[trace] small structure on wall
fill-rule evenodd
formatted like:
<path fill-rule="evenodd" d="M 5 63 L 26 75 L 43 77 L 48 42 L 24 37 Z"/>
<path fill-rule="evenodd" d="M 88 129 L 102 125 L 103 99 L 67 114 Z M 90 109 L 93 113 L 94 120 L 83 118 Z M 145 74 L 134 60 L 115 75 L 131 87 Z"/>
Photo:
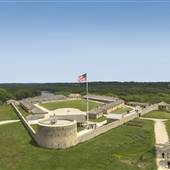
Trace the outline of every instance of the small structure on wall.
<path fill-rule="evenodd" d="M 133 107 L 136 107 L 140 106 L 141 108 L 145 108 L 149 106 L 149 103 L 145 103 L 137 102 L 126 102 L 126 104 Z"/>
<path fill-rule="evenodd" d="M 120 99 L 114 97 L 106 96 L 97 95 L 89 94 L 90 95 L 86 95 L 82 98 L 87 99 L 88 98 L 90 100 L 101 102 L 105 103 L 109 103 L 114 102 Z"/>
<path fill-rule="evenodd" d="M 117 120 L 121 120 L 123 118 L 122 114 L 109 114 L 105 117 L 107 117 L 107 123 L 111 123 L 117 121 Z"/>
<path fill-rule="evenodd" d="M 91 118 L 95 118 L 97 119 L 101 117 L 105 114 L 108 114 L 117 109 L 122 107 L 123 105 L 124 107 L 124 101 L 119 99 L 118 98 L 115 102 L 107 103 L 97 107 L 98 108 L 93 109 L 89 111 L 89 117 Z"/>
<path fill-rule="evenodd" d="M 170 105 L 165 102 L 162 102 L 158 104 L 159 109 L 162 110 L 169 110 L 170 106 Z"/>
<path fill-rule="evenodd" d="M 81 94 L 77 93 L 71 93 L 68 97 L 71 99 L 81 99 L 82 95 L 81 97 Z"/>

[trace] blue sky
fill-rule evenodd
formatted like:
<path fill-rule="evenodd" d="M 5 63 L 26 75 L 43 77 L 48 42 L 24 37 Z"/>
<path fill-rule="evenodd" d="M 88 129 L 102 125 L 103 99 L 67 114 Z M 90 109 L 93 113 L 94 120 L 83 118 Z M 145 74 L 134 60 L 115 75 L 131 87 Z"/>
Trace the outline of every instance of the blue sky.
<path fill-rule="evenodd" d="M 87 72 L 89 76 L 89 81 L 170 81 L 170 1 L 144 1 L 140 0 L 134 1 L 100 1 L 69 1 L 61 2 L 37 1 L 35 2 L 7 0 L 6 2 L 0 0 L 0 83 L 7 82 L 69 82 L 76 81 L 78 75 Z"/>

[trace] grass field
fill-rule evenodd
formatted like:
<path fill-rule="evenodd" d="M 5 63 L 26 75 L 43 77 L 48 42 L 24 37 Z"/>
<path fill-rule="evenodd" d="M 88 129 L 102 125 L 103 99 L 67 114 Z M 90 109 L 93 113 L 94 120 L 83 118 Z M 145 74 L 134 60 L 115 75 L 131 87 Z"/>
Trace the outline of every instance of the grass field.
<path fill-rule="evenodd" d="M 25 117 L 31 114 L 31 113 L 25 111 L 21 106 L 17 106 L 18 110 L 21 112 L 24 117 Z"/>
<path fill-rule="evenodd" d="M 170 113 L 163 111 L 153 111 L 143 116 L 144 117 L 152 118 L 163 119 L 170 119 Z"/>
<path fill-rule="evenodd" d="M 65 101 L 60 101 L 56 102 L 44 103 L 40 105 L 50 110 L 55 110 L 61 108 L 74 108 L 78 109 L 82 111 L 86 111 L 86 101 L 84 100 L 69 100 Z M 95 102 L 89 101 L 89 110 L 93 109 L 94 108 L 95 108 L 101 104 Z"/>
<path fill-rule="evenodd" d="M 121 107 L 123 108 L 119 108 L 112 112 L 113 113 L 117 114 L 128 113 L 126 112 L 133 110 L 131 108 L 127 107 Z"/>
<path fill-rule="evenodd" d="M 102 122 L 106 120 L 107 120 L 105 116 L 103 116 L 97 119 L 93 118 L 90 118 L 89 121 L 94 122 Z"/>
<path fill-rule="evenodd" d="M 137 124 L 140 121 L 140 127 L 133 125 L 137 123 L 135 123 L 128 125 L 124 125 L 118 128 L 112 130 L 94 139 L 69 149 L 63 150 L 52 150 L 40 148 L 34 145 L 30 142 L 30 138 L 27 134 L 25 130 L 20 123 L 11 124 L 5 125 L 0 126 L 0 134 L 1 138 L 0 143 L 0 148 L 1 152 L 0 157 L 0 169 L 5 170 L 72 170 L 156 170 L 155 160 L 154 141 L 153 123 L 149 121 L 139 120 L 138 120 Z"/>
<path fill-rule="evenodd" d="M 4 105 L 0 105 L 0 121 L 14 119 L 18 119 L 15 112 L 14 111 L 12 107 L 6 104 L 2 104 Z"/>

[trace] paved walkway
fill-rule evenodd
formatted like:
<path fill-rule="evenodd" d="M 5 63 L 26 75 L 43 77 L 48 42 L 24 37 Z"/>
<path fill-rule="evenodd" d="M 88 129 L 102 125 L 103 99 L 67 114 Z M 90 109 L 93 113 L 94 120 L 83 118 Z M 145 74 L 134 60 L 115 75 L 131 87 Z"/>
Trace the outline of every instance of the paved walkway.
<path fill-rule="evenodd" d="M 21 120 L 6 120 L 4 121 L 0 121 L 0 125 L 8 124 L 18 122 Z"/>
<path fill-rule="evenodd" d="M 164 145 L 169 142 L 169 139 L 165 124 L 164 122 L 167 120 L 163 119 L 157 119 L 145 118 L 141 118 L 143 119 L 150 120 L 154 121 L 155 125 L 154 123 L 154 127 L 155 137 L 156 147 L 160 145 Z M 162 161 L 162 160 L 158 154 L 158 153 L 157 151 L 157 156 L 156 163 L 157 161 L 158 170 L 168 170 L 168 168 L 165 168 L 160 165 L 160 161 Z"/>

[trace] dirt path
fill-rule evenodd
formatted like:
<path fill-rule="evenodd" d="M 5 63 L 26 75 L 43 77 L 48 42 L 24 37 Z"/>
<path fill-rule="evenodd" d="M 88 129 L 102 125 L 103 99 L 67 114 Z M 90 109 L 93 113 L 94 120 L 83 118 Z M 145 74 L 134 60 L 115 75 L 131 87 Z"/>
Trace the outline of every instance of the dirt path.
<path fill-rule="evenodd" d="M 157 119 L 145 118 L 141 118 L 143 119 L 150 120 L 154 121 L 155 124 L 154 125 L 155 138 L 156 146 L 161 145 L 163 145 L 169 142 L 169 139 L 165 124 L 165 121 L 167 120 L 163 119 Z M 158 170 L 168 170 L 168 168 L 165 168 L 160 165 L 160 161 L 162 160 L 158 154 L 158 153 L 157 151 L 157 155 L 156 162 L 157 162 Z"/>
<path fill-rule="evenodd" d="M 21 120 L 6 120 L 4 121 L 0 121 L 0 125 L 2 125 L 12 123 L 19 122 Z"/>

